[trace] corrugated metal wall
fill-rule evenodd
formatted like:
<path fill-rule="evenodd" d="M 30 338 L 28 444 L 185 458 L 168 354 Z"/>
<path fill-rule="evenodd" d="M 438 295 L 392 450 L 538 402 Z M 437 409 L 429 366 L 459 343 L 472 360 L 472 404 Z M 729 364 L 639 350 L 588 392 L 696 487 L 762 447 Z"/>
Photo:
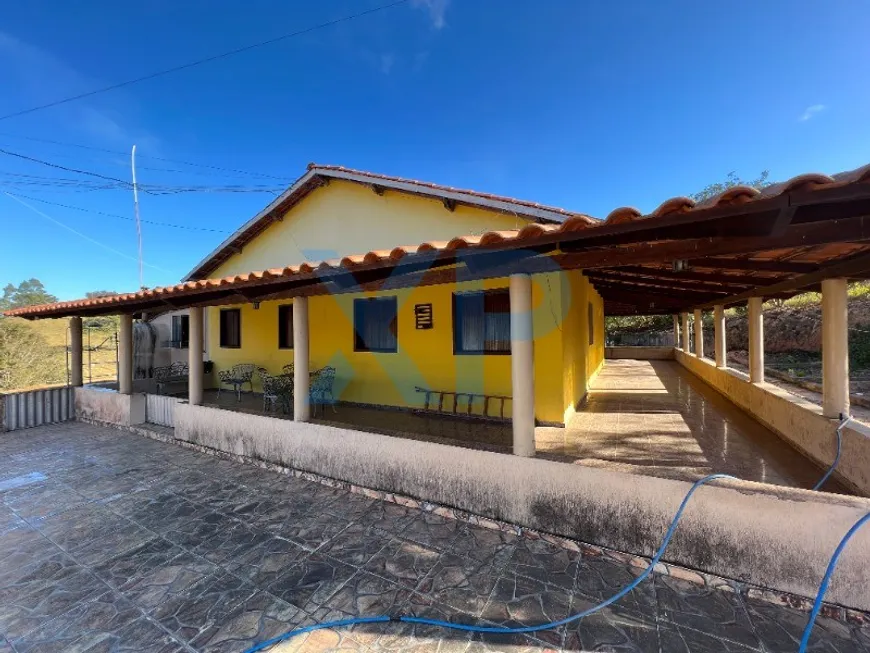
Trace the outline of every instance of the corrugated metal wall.
<path fill-rule="evenodd" d="M 7 431 L 17 430 L 70 420 L 74 418 L 74 390 L 71 386 L 53 388 L 11 393 L 0 396 L 0 400 L 4 405 L 4 410 L 0 411 L 2 415 L 2 430 Z"/>
<path fill-rule="evenodd" d="M 170 427 L 175 427 L 174 412 L 178 399 L 168 396 L 150 394 L 146 394 L 146 421 L 155 424 Z"/>

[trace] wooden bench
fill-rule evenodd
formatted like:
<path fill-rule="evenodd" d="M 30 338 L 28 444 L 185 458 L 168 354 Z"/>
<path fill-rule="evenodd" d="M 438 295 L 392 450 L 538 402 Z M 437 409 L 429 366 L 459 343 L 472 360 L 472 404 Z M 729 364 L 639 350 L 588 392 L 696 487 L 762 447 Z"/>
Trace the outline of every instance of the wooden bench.
<path fill-rule="evenodd" d="M 414 390 L 419 393 L 425 393 L 424 407 L 421 412 L 432 412 L 440 414 L 505 420 L 505 403 L 511 400 L 511 396 L 491 395 L 479 393 L 436 390 L 417 386 Z M 472 412 L 474 405 L 475 399 L 482 399 L 482 412 L 478 414 Z M 499 407 L 498 417 L 489 414 L 491 403 L 497 403 Z M 463 397 L 467 403 L 464 414 L 459 411 L 459 405 Z M 452 403 L 452 410 L 445 409 L 445 398 L 447 399 L 448 405 Z M 433 399 L 437 394 L 437 409 L 433 403 Z"/>

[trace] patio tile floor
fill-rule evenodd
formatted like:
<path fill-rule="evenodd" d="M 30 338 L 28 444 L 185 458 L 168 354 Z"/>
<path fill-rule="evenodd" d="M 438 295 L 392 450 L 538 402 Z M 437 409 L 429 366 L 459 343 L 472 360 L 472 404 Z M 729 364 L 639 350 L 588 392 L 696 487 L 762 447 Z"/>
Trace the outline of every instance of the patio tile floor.
<path fill-rule="evenodd" d="M 536 427 L 536 456 L 550 460 L 604 468 L 623 472 L 694 481 L 713 472 L 732 474 L 747 480 L 799 487 L 812 487 L 823 472 L 779 437 L 673 361 L 607 360 L 597 377 L 593 379 L 586 400 L 564 427 Z M 512 432 L 510 423 L 471 421 L 466 419 L 345 404 L 319 409 L 314 421 L 393 436 L 507 453 L 511 452 Z M 234 393 L 206 391 L 205 404 L 235 411 L 263 414 L 261 394 L 243 393 L 239 402 Z M 833 478 L 823 488 L 830 492 L 849 493 Z M 292 416 L 269 411 L 271 417 L 288 418 Z"/>
<path fill-rule="evenodd" d="M 195 652 L 235 653 L 294 627 L 326 619 L 365 614 L 413 614 L 460 622 L 519 625 L 560 618 L 595 604 L 632 579 L 637 571 L 609 560 L 478 527 L 153 441 L 125 432 L 75 422 L 0 435 L 1 481 L 38 471 L 47 478 L 0 492 L 0 653 Z M 512 636 L 476 635 L 419 625 L 392 623 L 323 631 L 282 643 L 272 651 L 411 651 L 470 652 L 612 651 L 640 653 L 721 651 L 777 653 L 795 651 L 807 614 L 729 592 L 701 587 L 672 577 L 656 576 L 610 608 L 559 630 Z M 870 653 L 870 629 L 822 618 L 817 626 L 813 650 L 835 653 Z"/>

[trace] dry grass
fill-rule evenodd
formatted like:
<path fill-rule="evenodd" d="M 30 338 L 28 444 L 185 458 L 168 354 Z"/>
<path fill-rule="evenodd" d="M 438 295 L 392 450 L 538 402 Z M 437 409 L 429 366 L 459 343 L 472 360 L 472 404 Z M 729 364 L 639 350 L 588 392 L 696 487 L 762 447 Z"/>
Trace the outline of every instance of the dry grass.
<path fill-rule="evenodd" d="M 0 378 L 0 386 L 7 390 L 66 383 L 67 379 L 67 359 L 65 349 L 67 341 L 68 321 L 63 319 L 28 321 L 14 319 L 9 325 L 17 328 L 13 331 L 9 330 L 8 339 L 0 356 L 0 365 L 7 373 Z M 116 378 L 115 324 L 108 324 L 97 328 L 85 327 L 83 336 L 83 372 L 85 382 L 111 380 Z"/>

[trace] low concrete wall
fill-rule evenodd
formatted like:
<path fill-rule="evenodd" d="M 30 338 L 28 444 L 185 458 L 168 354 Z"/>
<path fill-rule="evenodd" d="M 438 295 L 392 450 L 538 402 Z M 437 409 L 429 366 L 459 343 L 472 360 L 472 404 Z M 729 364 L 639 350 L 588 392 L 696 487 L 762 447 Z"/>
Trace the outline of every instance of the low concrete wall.
<path fill-rule="evenodd" d="M 830 466 L 836 456 L 836 428 L 839 421 L 823 417 L 821 407 L 772 384 L 752 384 L 744 373 L 731 369 L 716 368 L 713 362 L 675 349 L 677 361 L 687 369 L 714 388 L 818 464 L 824 470 Z M 870 497 L 870 426 L 855 421 L 843 429 L 841 456 L 835 475 L 844 484 L 860 494 Z"/>
<path fill-rule="evenodd" d="M 605 348 L 605 359 L 626 359 L 649 360 L 665 360 L 674 358 L 674 348 L 670 346 L 666 347 L 634 346 L 614 346 Z"/>
<path fill-rule="evenodd" d="M 448 505 L 473 513 L 644 556 L 652 555 L 690 484 L 683 482 L 422 442 L 316 424 L 301 423 L 180 403 L 176 408 L 176 438 L 237 455 L 267 461 L 369 487 Z M 720 483 L 718 487 L 702 487 L 691 500 L 665 558 L 670 562 L 800 595 L 814 595 L 830 557 L 843 533 L 870 508 L 867 500 L 745 482 Z M 827 596 L 830 601 L 870 611 L 870 529 L 855 535 L 841 559 Z"/>
<path fill-rule="evenodd" d="M 146 421 L 146 399 L 144 394 L 134 394 L 128 395 L 120 394 L 113 390 L 85 386 L 75 388 L 75 418 L 89 421 L 126 426 L 141 424 Z"/>

